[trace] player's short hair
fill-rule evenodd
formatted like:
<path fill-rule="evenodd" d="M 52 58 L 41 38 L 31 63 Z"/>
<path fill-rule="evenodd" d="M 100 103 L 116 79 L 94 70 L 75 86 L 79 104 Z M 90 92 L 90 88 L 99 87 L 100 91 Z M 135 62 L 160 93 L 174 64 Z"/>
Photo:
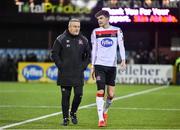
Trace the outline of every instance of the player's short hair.
<path fill-rule="evenodd" d="M 102 15 L 108 18 L 110 17 L 109 12 L 105 10 L 101 10 L 99 11 L 95 14 L 95 16 L 96 18 Z"/>

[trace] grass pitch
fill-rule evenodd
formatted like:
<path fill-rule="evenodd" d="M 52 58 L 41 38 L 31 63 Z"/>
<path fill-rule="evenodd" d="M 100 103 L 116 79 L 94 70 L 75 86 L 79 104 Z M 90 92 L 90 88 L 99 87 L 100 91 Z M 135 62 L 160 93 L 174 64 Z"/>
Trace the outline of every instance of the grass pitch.
<path fill-rule="evenodd" d="M 95 84 L 86 84 L 84 87 L 84 93 L 80 109 L 77 114 L 79 119 L 79 124 L 74 126 L 71 122 L 70 125 L 66 127 L 59 125 L 62 121 L 62 114 L 57 112 L 61 112 L 60 102 L 61 98 L 60 91 L 59 87 L 52 83 L 0 83 L 0 128 L 15 129 L 99 129 L 97 126 L 98 121 L 97 112 L 95 104 L 96 86 Z M 109 110 L 108 115 L 109 115 L 108 126 L 102 129 L 180 129 L 180 87 L 176 86 L 172 86 L 166 87 L 151 85 L 116 85 L 116 98 L 113 103 L 113 104 Z M 45 117 L 45 115 L 52 116 L 49 117 Z M 148 91 L 154 89 L 154 91 Z M 39 117 L 44 117 L 42 118 L 38 119 Z M 12 125 L 16 123 L 20 124 Z M 73 96 L 73 91 L 71 96 Z M 57 113 L 53 115 L 50 114 Z"/>

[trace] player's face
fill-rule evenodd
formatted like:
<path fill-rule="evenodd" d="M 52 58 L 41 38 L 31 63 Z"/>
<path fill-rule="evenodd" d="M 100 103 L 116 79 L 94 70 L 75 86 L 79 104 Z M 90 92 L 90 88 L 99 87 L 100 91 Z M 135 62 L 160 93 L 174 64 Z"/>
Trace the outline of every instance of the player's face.
<path fill-rule="evenodd" d="M 99 15 L 101 16 L 97 17 L 98 23 L 100 27 L 105 27 L 109 22 L 109 18 L 108 18 L 103 15 Z"/>
<path fill-rule="evenodd" d="M 168 5 L 169 4 L 169 0 L 163 0 L 163 5 Z"/>
<path fill-rule="evenodd" d="M 80 22 L 71 22 L 69 25 L 69 29 L 68 27 L 69 32 L 73 35 L 78 35 L 80 31 Z"/>
<path fill-rule="evenodd" d="M 147 5 L 151 5 L 152 3 L 152 1 L 150 0 L 145 0 L 145 2 Z"/>

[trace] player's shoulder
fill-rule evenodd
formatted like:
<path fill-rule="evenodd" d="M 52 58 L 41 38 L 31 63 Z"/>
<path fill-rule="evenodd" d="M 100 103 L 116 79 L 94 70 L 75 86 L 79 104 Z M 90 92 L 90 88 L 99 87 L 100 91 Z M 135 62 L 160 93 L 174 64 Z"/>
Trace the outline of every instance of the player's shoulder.
<path fill-rule="evenodd" d="M 114 30 L 120 30 L 121 32 L 121 28 L 116 26 L 112 26 L 111 24 L 110 28 Z"/>
<path fill-rule="evenodd" d="M 105 30 L 101 27 L 97 27 L 99 28 L 95 28 L 93 31 L 93 32 Z"/>

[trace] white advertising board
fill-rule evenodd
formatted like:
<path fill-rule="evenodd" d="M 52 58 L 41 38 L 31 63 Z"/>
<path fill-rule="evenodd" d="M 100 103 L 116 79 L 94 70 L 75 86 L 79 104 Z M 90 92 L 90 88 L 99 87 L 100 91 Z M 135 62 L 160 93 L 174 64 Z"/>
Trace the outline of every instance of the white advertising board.
<path fill-rule="evenodd" d="M 137 84 L 166 84 L 170 81 L 172 80 L 173 76 L 173 66 L 171 65 L 139 65 L 135 64 L 137 65 L 127 65 L 126 71 L 122 72 L 119 66 L 117 68 L 117 73 L 116 82 L 119 83 Z"/>

